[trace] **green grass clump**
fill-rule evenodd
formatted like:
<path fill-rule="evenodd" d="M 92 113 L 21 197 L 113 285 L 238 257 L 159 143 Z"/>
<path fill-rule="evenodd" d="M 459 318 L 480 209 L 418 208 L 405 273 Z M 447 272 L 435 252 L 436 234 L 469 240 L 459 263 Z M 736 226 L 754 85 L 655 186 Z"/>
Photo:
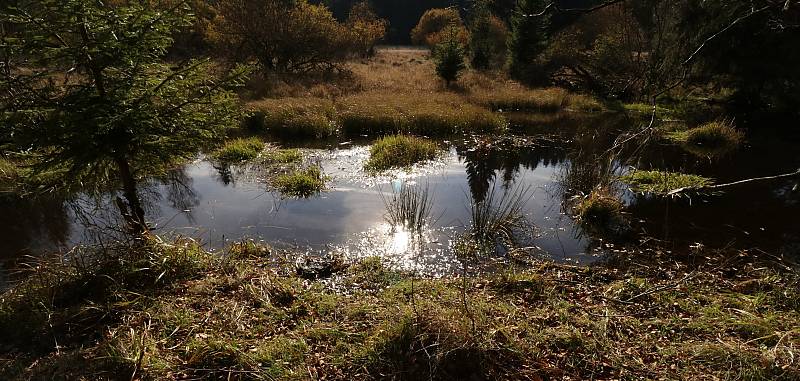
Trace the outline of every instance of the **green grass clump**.
<path fill-rule="evenodd" d="M 283 196 L 307 198 L 324 190 L 326 178 L 322 173 L 320 168 L 316 166 L 312 166 L 307 168 L 297 170 L 287 174 L 281 174 L 275 178 L 272 184 Z"/>
<path fill-rule="evenodd" d="M 372 147 L 370 151 L 370 158 L 365 164 L 365 169 L 374 172 L 397 168 L 408 167 L 416 163 L 434 159 L 438 152 L 438 148 L 434 142 L 426 139 L 404 135 L 392 135 L 379 139 Z"/>
<path fill-rule="evenodd" d="M 635 170 L 625 175 L 620 177 L 621 181 L 629 186 L 635 192 L 651 193 L 664 195 L 674 190 L 689 187 L 700 187 L 713 184 L 712 180 L 708 178 L 696 175 L 672 172 L 660 171 L 647 171 Z"/>
<path fill-rule="evenodd" d="M 744 134 L 735 128 L 732 122 L 723 120 L 707 123 L 698 127 L 682 131 L 676 131 L 666 134 L 667 138 L 684 144 L 691 152 L 695 152 L 702 156 L 722 153 L 730 151 L 738 147 L 742 142 L 744 138 Z"/>
<path fill-rule="evenodd" d="M 300 150 L 296 149 L 277 149 L 279 150 L 270 151 L 265 154 L 266 158 L 269 162 L 282 164 L 286 164 L 297 163 L 303 160 L 303 156 Z"/>
<path fill-rule="evenodd" d="M 246 123 L 251 130 L 259 132 L 265 132 L 280 138 L 325 138 L 333 136 L 337 133 L 337 126 L 335 122 L 335 109 L 332 101 L 320 98 L 285 98 L 281 99 L 267 99 L 256 102 L 249 105 L 252 115 Z"/>
<path fill-rule="evenodd" d="M 262 151 L 264 147 L 264 143 L 258 138 L 241 138 L 228 141 L 219 149 L 212 154 L 212 157 L 216 160 L 227 163 L 240 162 L 255 159 Z"/>
<path fill-rule="evenodd" d="M 582 223 L 597 226 L 608 226 L 620 220 L 624 209 L 624 204 L 617 198 L 610 194 L 610 192 L 603 190 L 593 190 L 589 196 L 581 200 L 577 205 L 575 209 L 577 215 Z"/>

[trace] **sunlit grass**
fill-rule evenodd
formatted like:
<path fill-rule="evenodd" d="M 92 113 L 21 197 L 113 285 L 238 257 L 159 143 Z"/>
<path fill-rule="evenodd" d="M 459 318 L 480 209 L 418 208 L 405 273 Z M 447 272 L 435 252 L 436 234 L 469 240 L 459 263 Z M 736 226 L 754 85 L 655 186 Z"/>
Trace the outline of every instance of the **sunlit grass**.
<path fill-rule="evenodd" d="M 426 139 L 405 135 L 392 135 L 380 139 L 374 143 L 370 150 L 370 157 L 365 164 L 365 170 L 374 172 L 386 170 L 394 168 L 404 168 L 420 162 L 435 159 L 439 150 L 436 144 L 432 141 Z"/>
<path fill-rule="evenodd" d="M 335 109 L 331 100 L 319 98 L 283 98 L 279 99 L 266 99 L 248 104 L 252 114 L 246 123 L 251 130 L 258 132 L 265 132 L 281 138 L 325 138 L 335 135 L 337 131 L 335 120 Z"/>
<path fill-rule="evenodd" d="M 102 379 L 112 375 L 150 379 L 171 379 L 177 374 L 196 379 L 303 379 L 313 361 L 315 375 L 327 379 L 379 379 L 388 374 L 403 374 L 406 379 L 503 379 L 560 377 L 566 371 L 575 379 L 612 378 L 623 372 L 636 379 L 650 379 L 654 373 L 666 379 L 724 379 L 795 380 L 800 374 L 797 364 L 798 275 L 790 269 L 780 271 L 754 259 L 749 252 L 731 253 L 702 252 L 704 260 L 688 269 L 671 255 L 658 262 L 637 255 L 634 267 L 576 266 L 536 260 L 524 268 L 495 264 L 494 271 L 461 278 L 423 279 L 385 267 L 379 258 L 368 258 L 322 280 L 305 280 L 295 275 L 295 260 L 302 253 L 275 251 L 251 241 L 232 245 L 227 256 L 213 255 L 191 241 L 159 242 L 154 239 L 139 245 L 67 253 L 37 262 L 0 295 L 0 333 L 3 339 L 0 379 L 38 379 L 43 375 L 75 379 Z M 720 271 L 719 264 L 733 261 L 736 271 Z"/>
<path fill-rule="evenodd" d="M 713 184 L 713 180 L 701 176 L 690 174 L 661 171 L 647 171 L 635 170 L 625 175 L 620 177 L 621 181 L 629 186 L 632 191 L 645 193 L 666 194 L 677 189 L 689 187 L 700 187 Z"/>
<path fill-rule="evenodd" d="M 736 148 L 741 144 L 744 139 L 744 134 L 740 131 L 736 129 L 731 121 L 721 120 L 704 124 L 698 127 L 686 130 L 667 133 L 667 137 L 672 140 L 686 144 L 690 148 L 699 149 L 699 153 L 712 154 L 719 152 L 726 152 Z"/>
<path fill-rule="evenodd" d="M 273 149 L 275 150 L 270 150 L 264 153 L 265 160 L 272 163 L 285 164 L 297 163 L 303 160 L 303 156 L 302 152 L 298 149 Z"/>
<path fill-rule="evenodd" d="M 520 111 L 549 112 L 555 112 L 566 109 L 571 109 L 577 111 L 600 111 L 604 109 L 603 105 L 594 98 L 586 95 L 574 94 L 561 88 L 530 89 L 517 84 L 502 84 L 504 85 L 483 89 L 479 89 L 470 97 L 477 103 L 483 105 L 493 110 L 502 110 L 503 112 Z"/>
<path fill-rule="evenodd" d="M 315 166 L 311 166 L 303 169 L 298 169 L 286 174 L 279 175 L 272 181 L 272 185 L 284 196 L 304 198 L 310 197 L 320 192 L 325 189 L 326 178 L 319 167 Z"/>
<path fill-rule="evenodd" d="M 228 163 L 240 162 L 250 160 L 257 158 L 264 149 L 265 145 L 261 139 L 256 137 L 249 138 L 241 138 L 228 141 L 220 148 L 211 155 L 215 160 Z"/>
<path fill-rule="evenodd" d="M 505 130 L 507 123 L 503 117 L 482 107 L 462 102 L 458 96 L 453 94 L 394 94 L 374 92 L 355 95 L 338 100 L 339 121 L 345 134 L 358 134 L 371 135 L 397 133 L 407 133 L 431 136 L 444 136 L 461 133 L 495 132 Z"/>

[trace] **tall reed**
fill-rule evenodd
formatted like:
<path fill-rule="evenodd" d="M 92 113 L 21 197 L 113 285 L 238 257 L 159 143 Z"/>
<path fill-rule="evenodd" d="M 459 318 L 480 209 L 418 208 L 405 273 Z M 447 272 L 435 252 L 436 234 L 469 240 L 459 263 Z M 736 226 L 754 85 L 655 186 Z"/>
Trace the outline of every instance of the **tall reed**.
<path fill-rule="evenodd" d="M 403 184 L 401 190 L 393 192 L 391 196 L 388 198 L 382 196 L 386 209 L 385 219 L 391 226 L 401 226 L 416 233 L 422 232 L 426 225 L 430 223 L 432 218 L 431 213 L 434 200 L 429 185 L 421 186 L 411 186 L 407 184 Z"/>

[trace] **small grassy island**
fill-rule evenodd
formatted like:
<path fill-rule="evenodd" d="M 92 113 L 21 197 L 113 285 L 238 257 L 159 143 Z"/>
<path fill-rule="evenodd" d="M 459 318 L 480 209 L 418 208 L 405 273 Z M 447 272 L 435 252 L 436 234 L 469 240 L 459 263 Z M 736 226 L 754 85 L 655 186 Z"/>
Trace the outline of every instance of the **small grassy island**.
<path fill-rule="evenodd" d="M 425 161 L 434 159 L 439 150 L 435 143 L 426 139 L 403 135 L 395 135 L 382 138 L 376 141 L 371 148 L 369 160 L 365 164 L 365 169 L 372 171 L 381 171 L 393 168 L 400 168 L 409 167 L 414 164 Z"/>

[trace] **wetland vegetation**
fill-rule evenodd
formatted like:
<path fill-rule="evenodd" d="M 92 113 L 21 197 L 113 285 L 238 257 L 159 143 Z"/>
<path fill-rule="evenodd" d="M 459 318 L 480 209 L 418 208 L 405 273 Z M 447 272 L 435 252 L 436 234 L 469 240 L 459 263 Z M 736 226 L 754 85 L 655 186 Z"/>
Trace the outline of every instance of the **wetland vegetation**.
<path fill-rule="evenodd" d="M 356 0 L 148 1 L 16 0 L 0 5 L 0 305 L 0 379 L 17 380 L 321 380 L 568 380 L 589 379 L 794 380 L 800 378 L 800 173 L 799 86 L 800 1 L 681 1 L 406 0 Z"/>

